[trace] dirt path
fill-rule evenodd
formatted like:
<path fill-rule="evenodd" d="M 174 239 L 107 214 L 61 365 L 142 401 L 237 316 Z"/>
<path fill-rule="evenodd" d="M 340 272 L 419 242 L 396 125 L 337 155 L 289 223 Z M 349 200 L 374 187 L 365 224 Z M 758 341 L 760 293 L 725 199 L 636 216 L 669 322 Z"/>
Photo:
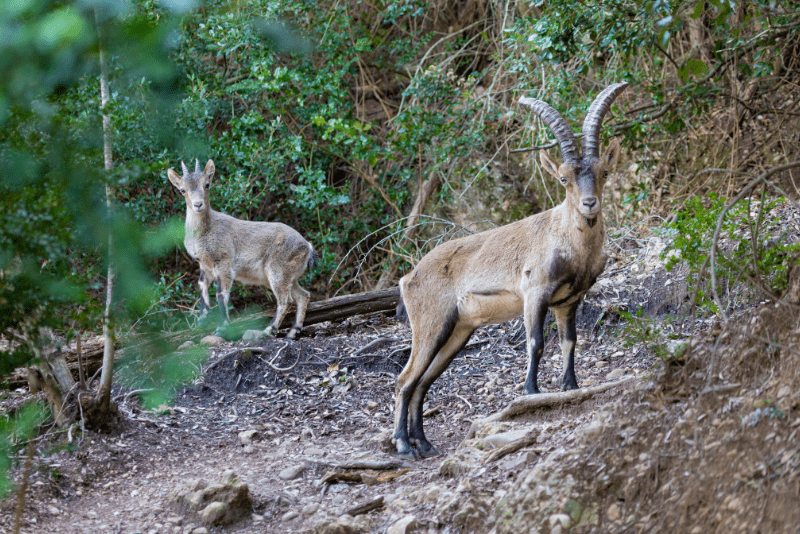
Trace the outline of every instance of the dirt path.
<path fill-rule="evenodd" d="M 174 506 L 171 494 L 196 478 L 212 483 L 230 469 L 249 486 L 253 511 L 231 526 L 206 528 L 206 532 L 481 532 L 536 528 L 548 532 L 605 530 L 615 520 L 634 524 L 646 515 L 635 495 L 652 496 L 639 486 L 602 493 L 590 507 L 578 497 L 597 493 L 592 481 L 601 480 L 615 446 L 606 438 L 622 431 L 655 439 L 657 434 L 635 429 L 638 423 L 658 428 L 657 420 L 641 419 L 642 409 L 627 414 L 627 420 L 611 420 L 631 402 L 657 404 L 643 393 L 653 389 L 651 378 L 671 369 L 670 339 L 710 325 L 710 321 L 690 325 L 665 317 L 682 306 L 686 290 L 656 262 L 659 243 L 641 250 L 632 264 L 611 266 L 579 311 L 579 354 L 575 365 L 582 388 L 630 375 L 635 380 L 580 404 L 541 409 L 516 421 L 492 425 L 475 439 L 461 443 L 473 421 L 499 410 L 519 396 L 526 367 L 521 320 L 480 329 L 427 395 L 425 424 L 429 439 L 445 453 L 444 457 L 394 465 L 389 469 L 342 469 L 341 463 L 396 461 L 388 440 L 393 419 L 394 379 L 408 358 L 409 330 L 379 314 L 309 329 L 302 339 L 286 347 L 273 364 L 284 368 L 298 362 L 289 372 L 276 372 L 267 363 L 286 342 L 272 338 L 253 345 L 256 352 L 239 343 L 213 347 L 209 362 L 227 353 L 231 355 L 179 394 L 172 409 L 160 414 L 141 411 L 133 400 L 121 404 L 127 423 L 119 436 L 75 435 L 75 445 L 56 452 L 38 451 L 23 533 L 203 533 L 196 517 Z M 552 333 L 547 343 L 540 378 L 544 390 L 555 391 L 561 372 L 560 353 Z M 685 421 L 690 390 L 660 395 L 665 420 Z M 651 471 L 647 444 L 640 443 L 615 460 L 637 477 L 637 459 Z M 529 438 L 524 447 L 495 461 L 484 463 L 489 454 L 523 435 Z M 0 506 L 0 533 L 10 532 L 15 501 L 13 496 Z M 800 423 L 795 411 L 783 411 L 787 434 Z M 329 472 L 350 473 L 352 481 L 328 484 Z M 542 503 L 535 505 L 519 496 L 522 487 Z M 656 470 L 656 489 L 665 483 L 668 472 Z M 626 312 L 640 309 L 642 320 L 625 320 Z M 375 508 L 363 514 L 354 509 L 365 503 Z M 647 333 L 647 325 L 660 329 L 661 338 Z M 776 439 L 762 430 L 763 439 Z M 701 420 L 695 405 L 694 421 Z"/>

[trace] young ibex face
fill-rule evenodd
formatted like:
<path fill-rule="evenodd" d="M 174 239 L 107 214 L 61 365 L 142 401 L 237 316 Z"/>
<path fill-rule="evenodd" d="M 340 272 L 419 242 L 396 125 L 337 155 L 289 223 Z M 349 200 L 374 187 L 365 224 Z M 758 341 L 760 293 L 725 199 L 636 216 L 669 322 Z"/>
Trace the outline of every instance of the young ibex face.
<path fill-rule="evenodd" d="M 587 156 L 560 164 L 542 149 L 540 153 L 540 160 L 544 169 L 555 178 L 566 188 L 566 192 L 568 204 L 574 207 L 586 221 L 588 227 L 593 227 L 602 209 L 602 199 L 603 189 L 608 175 L 608 171 L 616 165 L 620 151 L 620 143 L 614 138 L 601 157 Z"/>
<path fill-rule="evenodd" d="M 213 161 L 209 159 L 204 169 L 200 170 L 199 160 L 196 160 L 195 171 L 190 173 L 185 163 L 181 162 L 183 176 L 178 176 L 176 172 L 171 169 L 168 170 L 168 177 L 170 181 L 180 192 L 184 196 L 188 207 L 198 214 L 202 213 L 209 208 L 209 198 L 210 184 L 215 172 L 215 167 Z"/>

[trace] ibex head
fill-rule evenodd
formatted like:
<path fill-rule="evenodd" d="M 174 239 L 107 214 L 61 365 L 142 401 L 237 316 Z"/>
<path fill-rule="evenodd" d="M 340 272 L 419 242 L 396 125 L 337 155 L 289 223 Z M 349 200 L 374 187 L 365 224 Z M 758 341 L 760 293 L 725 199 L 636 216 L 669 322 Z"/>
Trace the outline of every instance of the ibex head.
<path fill-rule="evenodd" d="M 612 139 L 602 156 L 599 155 L 599 145 L 598 138 L 603 119 L 615 98 L 629 85 L 625 81 L 608 87 L 599 94 L 590 106 L 583 124 L 583 156 L 579 155 L 572 130 L 556 110 L 541 100 L 521 97 L 520 104 L 533 110 L 551 130 L 560 144 L 564 160 L 560 164 L 545 151 L 540 151 L 540 160 L 544 169 L 566 187 L 567 203 L 578 211 L 589 227 L 593 227 L 602 209 L 602 192 L 609 170 L 616 165 L 620 152 L 620 144 L 616 139 Z"/>
<path fill-rule="evenodd" d="M 215 172 L 215 167 L 213 161 L 209 159 L 204 169 L 200 168 L 199 160 L 196 159 L 195 169 L 192 173 L 183 161 L 181 162 L 182 172 L 182 176 L 180 176 L 172 169 L 168 169 L 168 177 L 170 181 L 180 192 L 186 200 L 188 207 L 198 214 L 202 213 L 209 208 L 209 196 L 210 184 Z"/>

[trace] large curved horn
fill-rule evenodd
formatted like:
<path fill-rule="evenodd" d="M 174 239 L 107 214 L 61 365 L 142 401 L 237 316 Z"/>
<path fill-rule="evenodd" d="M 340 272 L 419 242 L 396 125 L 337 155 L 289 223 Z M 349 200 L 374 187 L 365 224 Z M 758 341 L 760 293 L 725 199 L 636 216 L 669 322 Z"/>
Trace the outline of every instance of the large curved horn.
<path fill-rule="evenodd" d="M 532 98 L 522 97 L 519 101 L 520 105 L 527 107 L 538 115 L 554 134 L 560 145 L 564 160 L 571 162 L 577 161 L 578 156 L 576 143 L 574 135 L 571 129 L 565 120 L 556 110 L 546 103 L 540 100 Z"/>
<path fill-rule="evenodd" d="M 588 111 L 583 124 L 582 133 L 582 146 L 584 156 L 588 156 L 599 157 L 599 143 L 598 139 L 603 119 L 616 97 L 630 85 L 626 82 L 621 82 L 609 86 L 605 89 L 595 98 Z"/>
<path fill-rule="evenodd" d="M 183 176 L 187 176 L 189 173 L 188 169 L 186 165 L 183 161 L 181 161 L 181 165 Z"/>
<path fill-rule="evenodd" d="M 195 173 L 200 172 L 201 172 L 201 170 L 200 166 L 199 159 L 196 158 Z"/>

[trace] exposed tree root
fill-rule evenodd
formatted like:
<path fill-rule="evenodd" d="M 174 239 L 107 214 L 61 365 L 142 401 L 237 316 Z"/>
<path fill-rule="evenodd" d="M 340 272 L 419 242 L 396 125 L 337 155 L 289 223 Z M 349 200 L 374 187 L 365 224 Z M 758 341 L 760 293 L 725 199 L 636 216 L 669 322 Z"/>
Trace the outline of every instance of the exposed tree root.
<path fill-rule="evenodd" d="M 482 461 L 483 464 L 487 464 L 496 461 L 525 447 L 535 444 L 537 440 L 538 433 L 535 435 L 528 435 L 512 442 L 504 446 L 491 451 Z"/>
<path fill-rule="evenodd" d="M 528 395 L 517 398 L 501 411 L 484 418 L 474 421 L 464 439 L 473 439 L 487 423 L 509 420 L 519 415 L 542 407 L 555 406 L 571 402 L 575 403 L 582 402 L 589 399 L 595 395 L 631 381 L 635 377 L 627 377 L 619 380 L 602 384 L 588 388 L 583 388 L 564 392 Z"/>

